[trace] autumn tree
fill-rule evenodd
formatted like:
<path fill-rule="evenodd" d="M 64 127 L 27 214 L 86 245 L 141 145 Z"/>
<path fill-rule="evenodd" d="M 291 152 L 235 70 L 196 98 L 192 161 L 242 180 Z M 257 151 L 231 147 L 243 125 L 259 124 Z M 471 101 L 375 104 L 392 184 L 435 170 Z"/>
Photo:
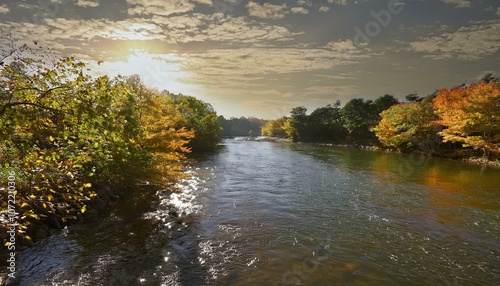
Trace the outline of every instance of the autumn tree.
<path fill-rule="evenodd" d="M 261 132 L 262 136 L 276 137 L 280 137 L 284 138 L 288 137 L 288 135 L 284 129 L 284 125 L 287 120 L 287 117 L 281 117 L 283 118 L 268 121 L 263 127 L 262 125 Z"/>
<path fill-rule="evenodd" d="M 218 124 L 222 129 L 221 134 L 226 137 L 241 136 L 257 136 L 261 135 L 261 128 L 268 120 L 259 119 L 254 117 L 238 117 L 240 118 L 232 117 L 227 120 L 224 116 L 220 115 L 217 119 Z"/>
<path fill-rule="evenodd" d="M 29 227 L 42 221 L 61 226 L 87 212 L 87 205 L 94 199 L 99 199 L 99 191 L 108 188 L 116 189 L 147 180 L 158 183 L 164 183 L 176 177 L 181 172 L 181 161 L 189 150 L 185 147 L 193 136 L 192 128 L 185 126 L 188 121 L 178 109 L 172 99 L 144 86 L 136 79 L 100 77 L 96 78 L 89 76 L 86 65 L 73 58 L 61 58 L 47 63 L 27 58 L 5 64 L 0 71 L 0 152 L 0 185 L 6 185 L 4 174 L 8 171 L 16 172 L 17 205 L 15 210 L 20 213 L 18 222 L 21 226 L 18 233 L 28 240 L 34 235 L 29 232 Z M 207 120 L 202 115 L 200 119 L 202 125 Z M 2 204 L 6 194 L 2 190 Z M 206 128 L 208 133 L 215 129 Z"/>
<path fill-rule="evenodd" d="M 428 140 L 436 140 L 437 127 L 433 122 L 436 118 L 430 106 L 424 103 L 415 102 L 403 103 L 392 106 L 381 113 L 381 119 L 377 126 L 372 129 L 380 142 L 387 146 L 405 150 L 410 149 L 422 143 L 428 142 Z"/>
<path fill-rule="evenodd" d="M 174 104 L 184 120 L 181 122 L 179 127 L 183 127 L 194 131 L 194 138 L 190 140 L 188 146 L 194 151 L 207 151 L 214 150 L 220 141 L 221 139 L 221 128 L 217 121 L 217 113 L 210 104 L 202 101 L 194 97 L 180 94 L 177 95 L 165 93 L 169 95 L 173 100 Z"/>
<path fill-rule="evenodd" d="M 497 81 L 492 80 L 488 82 L 484 81 L 467 86 L 462 86 L 449 89 L 443 89 L 439 91 L 432 103 L 436 114 L 440 118 L 436 122 L 445 128 L 439 134 L 443 136 L 443 141 L 460 142 L 463 146 L 483 150 L 483 156 L 489 156 L 490 152 L 500 153 L 500 87 Z"/>
<path fill-rule="evenodd" d="M 149 168 L 144 169 L 146 173 L 139 174 L 137 173 L 140 168 L 134 170 L 136 176 L 153 181 L 159 181 L 165 183 L 170 182 L 178 178 L 182 170 L 182 161 L 186 157 L 183 155 L 192 152 L 188 147 L 189 142 L 194 136 L 194 130 L 189 130 L 183 126 L 185 120 L 177 109 L 172 98 L 144 85 L 139 76 L 134 75 L 126 79 L 126 82 L 135 95 L 136 99 L 136 106 L 138 118 L 138 122 L 142 128 L 141 132 L 141 136 L 137 138 L 137 144 L 149 154 Z"/>

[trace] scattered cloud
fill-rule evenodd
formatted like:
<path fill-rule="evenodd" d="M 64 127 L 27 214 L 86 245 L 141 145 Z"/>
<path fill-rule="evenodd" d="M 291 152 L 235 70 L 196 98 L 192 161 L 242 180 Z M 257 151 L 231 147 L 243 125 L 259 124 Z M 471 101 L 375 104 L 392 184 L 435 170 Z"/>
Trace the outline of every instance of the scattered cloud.
<path fill-rule="evenodd" d="M 210 6 L 213 4 L 213 0 L 193 0 L 198 3 L 203 4 Z M 239 1 L 237 0 L 230 0 L 233 1 Z"/>
<path fill-rule="evenodd" d="M 297 5 L 302 6 L 312 6 L 312 1 L 308 0 L 298 0 L 297 3 Z"/>
<path fill-rule="evenodd" d="M 285 14 L 286 4 L 278 5 L 267 3 L 262 4 L 262 5 L 256 2 L 250 1 L 247 5 L 249 15 L 252 16 L 260 18 L 275 19 L 280 19 L 284 18 Z"/>
<path fill-rule="evenodd" d="M 188 12 L 194 9 L 195 5 L 187 0 L 127 0 L 127 3 L 130 4 L 130 8 L 128 10 L 128 15 L 160 15 L 167 16 L 172 14 L 183 13 Z"/>
<path fill-rule="evenodd" d="M 251 81 L 252 77 L 273 74 L 285 74 L 309 71 L 325 70 L 328 71 L 335 67 L 354 63 L 370 56 L 362 50 L 355 48 L 351 41 L 347 40 L 334 43 L 323 47 L 311 48 L 293 48 L 295 47 L 281 48 L 264 47 L 258 48 L 220 49 L 214 49 L 201 53 L 186 54 L 182 55 L 183 58 L 190 59 L 189 64 L 191 69 L 196 70 L 201 79 L 205 80 L 207 84 L 214 81 L 221 82 L 222 78 L 230 81 L 235 78 L 234 84 L 238 85 L 243 81 Z M 285 61 L 281 60 L 284 58 L 288 59 Z"/>
<path fill-rule="evenodd" d="M 328 43 L 327 46 L 329 49 L 337 51 L 344 52 L 354 51 L 358 50 L 358 49 L 351 40 L 343 40 L 345 41 L 339 40 L 341 41 L 336 41 Z"/>
<path fill-rule="evenodd" d="M 98 7 L 99 5 L 99 0 L 77 0 L 75 4 L 76 5 L 82 7 Z"/>
<path fill-rule="evenodd" d="M 153 41 L 164 44 L 177 44 L 203 42 L 231 44 L 249 47 L 255 46 L 272 45 L 289 42 L 304 32 L 293 32 L 282 26 L 269 24 L 251 19 L 245 16 L 235 17 L 219 13 L 207 14 L 192 13 L 188 15 L 166 16 L 156 15 L 149 19 L 131 18 L 119 21 L 113 21 L 108 19 L 90 20 L 59 18 L 47 18 L 43 25 L 26 22 L 4 22 L 5 27 L 12 31 L 14 37 L 30 41 L 37 40 L 41 45 L 57 47 L 67 51 L 70 46 L 72 50 L 76 50 L 82 54 L 92 54 L 83 43 L 93 42 L 95 46 L 105 40 L 121 41 L 126 40 Z M 46 35 L 40 38 L 36 35 Z"/>
<path fill-rule="evenodd" d="M 410 43 L 411 50 L 418 52 L 425 53 L 427 57 L 437 59 L 451 59 L 456 58 L 462 60 L 476 60 L 493 54 L 499 50 L 500 34 L 500 22 L 493 22 L 477 22 L 467 27 L 462 27 L 452 33 L 446 33 L 439 36 L 435 36 L 421 39 Z"/>
<path fill-rule="evenodd" d="M 321 12 L 326 12 L 330 11 L 330 7 L 324 6 L 322 6 L 318 8 L 318 11 Z"/>
<path fill-rule="evenodd" d="M 470 0 L 441 0 L 447 4 L 450 4 L 455 6 L 455 8 L 462 8 L 471 7 L 472 5 L 472 4 Z"/>
<path fill-rule="evenodd" d="M 340 5 L 347 5 L 347 0 L 328 0 L 328 3 Z"/>
<path fill-rule="evenodd" d="M 7 5 L 3 4 L 1 4 L 0 7 L 0 14 L 5 14 L 9 12 L 10 11 Z"/>
<path fill-rule="evenodd" d="M 289 10 L 294 14 L 309 14 L 309 11 L 306 9 L 302 7 L 294 7 Z"/>
<path fill-rule="evenodd" d="M 244 17 L 240 17 L 234 18 L 230 17 L 224 21 L 225 22 L 210 25 L 207 30 L 202 32 L 206 40 L 231 42 L 252 43 L 259 43 L 273 41 L 286 41 L 291 40 L 294 36 L 300 34 L 291 32 L 287 28 L 275 25 L 271 25 L 259 22 L 249 20 Z"/>
<path fill-rule="evenodd" d="M 55 55 L 72 55 L 95 64 L 91 68 L 103 72 L 137 72 L 152 82 L 169 84 L 164 88 L 197 96 L 212 103 L 224 114 L 241 115 L 243 108 L 251 115 L 261 112 L 265 116 L 288 112 L 291 107 L 311 102 L 312 107 L 326 104 L 337 98 L 345 102 L 354 96 L 372 97 L 387 91 L 403 94 L 409 90 L 432 91 L 436 88 L 472 80 L 488 71 L 498 75 L 496 63 L 500 52 L 500 10 L 495 0 L 474 1 L 470 0 L 413 0 L 414 12 L 418 14 L 399 17 L 395 26 L 383 27 L 387 31 L 369 46 L 359 48 L 353 44 L 356 26 L 375 29 L 367 24 L 371 19 L 369 10 L 380 11 L 387 3 L 370 0 L 161 0 L 73 0 L 0 1 L 0 20 L 2 28 L 12 33 L 13 37 L 28 42 L 37 41 L 41 51 L 53 50 Z M 435 3 L 441 3 L 441 9 L 428 13 Z M 79 14 L 82 8 L 94 8 L 91 13 Z M 452 71 L 465 64 L 467 68 L 458 73 Z M 114 7 L 106 12 L 101 9 L 105 4 Z M 397 82 L 388 91 L 387 85 Z M 434 70 L 433 75 L 423 70 Z M 98 60 L 105 61 L 97 66 Z"/>

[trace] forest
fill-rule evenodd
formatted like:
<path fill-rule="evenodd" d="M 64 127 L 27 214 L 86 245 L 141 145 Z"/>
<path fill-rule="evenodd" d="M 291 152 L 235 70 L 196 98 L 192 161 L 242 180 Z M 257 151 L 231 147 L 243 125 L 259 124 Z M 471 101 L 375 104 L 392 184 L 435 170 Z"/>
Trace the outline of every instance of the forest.
<path fill-rule="evenodd" d="M 458 159 L 465 159 L 478 156 L 482 161 L 498 162 L 500 154 L 500 82 L 489 73 L 481 81 L 468 85 L 463 84 L 449 89 L 443 88 L 424 98 L 410 93 L 402 103 L 391 95 L 386 94 L 373 101 L 360 98 L 352 99 L 342 107 L 340 101 L 318 108 L 308 115 L 306 107 L 296 107 L 291 110 L 291 116 L 268 121 L 262 128 L 262 135 L 287 138 L 295 142 L 302 142 L 344 144 L 355 146 L 367 146 L 404 152 L 419 152 L 432 155 Z"/>
<path fill-rule="evenodd" d="M 253 117 L 238 117 L 232 117 L 228 119 L 221 115 L 217 119 L 218 124 L 221 128 L 221 135 L 223 138 L 227 138 L 245 136 L 250 136 L 252 137 L 261 135 L 261 129 L 264 124 L 267 123 L 267 120 L 260 119 Z"/>
<path fill-rule="evenodd" d="M 26 245 L 43 238 L 71 223 L 94 218 L 99 214 L 106 212 L 122 191 L 135 188 L 141 184 L 165 186 L 182 177 L 187 153 L 213 150 L 220 141 L 220 128 L 217 122 L 217 114 L 211 105 L 191 96 L 160 91 L 145 86 L 137 76 L 111 78 L 107 76 L 91 77 L 87 66 L 74 58 L 66 57 L 47 60 L 30 56 L 24 46 L 2 51 L 0 75 L 0 167 L 1 221 L 6 231 L 7 213 L 11 208 L 16 214 L 16 243 Z M 3 242 L 7 247 L 9 243 L 2 232 Z"/>

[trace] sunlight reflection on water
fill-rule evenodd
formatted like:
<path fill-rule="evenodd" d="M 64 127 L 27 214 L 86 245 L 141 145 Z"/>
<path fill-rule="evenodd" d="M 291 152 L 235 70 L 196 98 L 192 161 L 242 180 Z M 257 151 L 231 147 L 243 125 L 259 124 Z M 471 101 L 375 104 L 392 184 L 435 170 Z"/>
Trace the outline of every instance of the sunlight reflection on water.
<path fill-rule="evenodd" d="M 124 204 L 102 221 L 94 224 L 71 227 L 66 235 L 55 236 L 22 254 L 20 259 L 27 261 L 21 268 L 27 278 L 22 285 L 331 285 L 494 285 L 500 278 L 499 260 L 500 246 L 500 209 L 498 182 L 499 170 L 478 168 L 456 162 L 429 160 L 410 177 L 401 177 L 398 172 L 399 155 L 305 145 L 261 142 L 226 142 L 220 151 L 186 170 L 188 177 L 171 188 L 152 195 L 157 201 L 151 204 L 151 194 L 135 194 L 130 198 L 123 198 Z M 151 206 L 143 212 L 141 205 Z"/>

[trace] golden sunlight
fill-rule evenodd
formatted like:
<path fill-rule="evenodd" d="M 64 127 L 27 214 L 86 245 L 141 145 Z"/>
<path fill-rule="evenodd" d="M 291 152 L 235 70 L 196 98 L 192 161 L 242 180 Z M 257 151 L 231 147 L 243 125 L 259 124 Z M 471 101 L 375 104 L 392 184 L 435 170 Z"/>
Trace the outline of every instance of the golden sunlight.
<path fill-rule="evenodd" d="M 153 24 L 135 23 L 125 29 L 114 29 L 112 37 L 116 39 L 127 40 L 151 40 L 155 38 L 153 31 L 159 28 Z"/>
<path fill-rule="evenodd" d="M 174 54 L 153 54 L 140 50 L 133 50 L 125 61 L 103 62 L 97 67 L 98 70 L 114 76 L 119 75 L 127 76 L 136 74 L 140 76 L 145 84 L 151 87 L 157 88 L 161 90 L 165 89 L 172 92 L 190 94 L 190 85 L 183 83 L 190 79 L 190 73 L 182 70 L 182 64 L 186 60 L 179 56 Z"/>

